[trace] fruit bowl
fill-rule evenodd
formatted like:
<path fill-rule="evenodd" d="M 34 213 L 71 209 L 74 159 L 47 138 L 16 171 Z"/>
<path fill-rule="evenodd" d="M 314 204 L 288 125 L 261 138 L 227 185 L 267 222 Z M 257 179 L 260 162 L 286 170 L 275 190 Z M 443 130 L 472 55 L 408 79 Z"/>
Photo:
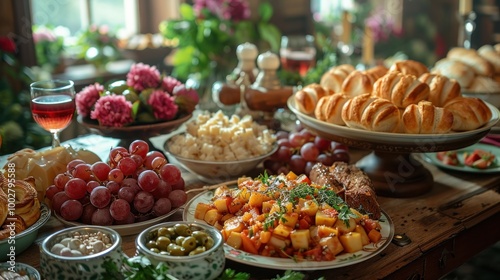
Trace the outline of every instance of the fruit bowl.
<path fill-rule="evenodd" d="M 9 261 L 12 257 L 14 258 L 23 252 L 32 245 L 36 238 L 39 230 L 42 226 L 46 224 L 49 219 L 51 215 L 51 211 L 46 205 L 42 203 L 40 210 L 41 211 L 39 219 L 32 225 L 23 231 L 19 233 L 15 234 L 15 251 L 11 251 L 12 244 L 9 242 L 9 238 L 0 241 L 0 261 Z"/>
<path fill-rule="evenodd" d="M 194 159 L 181 156 L 172 152 L 170 148 L 169 140 L 167 140 L 164 146 L 164 151 L 170 162 L 177 162 L 187 170 L 195 175 L 201 180 L 207 183 L 218 183 L 232 180 L 242 176 L 247 176 L 256 175 L 254 171 L 259 164 L 267 158 L 276 152 L 279 146 L 275 143 L 270 151 L 260 156 L 238 160 L 226 161 L 213 161 Z"/>

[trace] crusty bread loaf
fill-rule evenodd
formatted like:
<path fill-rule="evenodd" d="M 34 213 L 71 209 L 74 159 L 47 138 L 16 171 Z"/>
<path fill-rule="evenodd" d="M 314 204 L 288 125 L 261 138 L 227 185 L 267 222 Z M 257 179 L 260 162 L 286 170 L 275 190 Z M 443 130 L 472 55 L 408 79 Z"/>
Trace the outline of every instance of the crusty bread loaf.
<path fill-rule="evenodd" d="M 334 92 L 332 90 L 326 89 L 318 84 L 314 83 L 308 85 L 296 92 L 294 96 L 296 105 L 298 110 L 303 113 L 308 114 L 313 113 L 319 100 L 324 96 L 333 94 Z"/>
<path fill-rule="evenodd" d="M 332 67 L 326 72 L 322 76 L 320 81 L 320 85 L 335 92 L 340 92 L 343 83 L 345 79 L 351 72 L 355 70 L 354 66 L 347 64 L 343 64 L 341 65 Z"/>
<path fill-rule="evenodd" d="M 455 131 L 466 131 L 476 129 L 482 126 L 488 122 L 492 118 L 492 113 L 484 101 L 478 98 L 468 97 L 458 97 L 453 99 L 446 103 L 444 107 L 452 113 L 454 117 L 453 128 L 451 128 Z"/>
<path fill-rule="evenodd" d="M 429 70 L 423 63 L 413 60 L 401 60 L 393 63 L 389 69 L 389 71 L 396 71 L 400 72 L 404 74 L 409 74 L 418 77 L 425 73 L 429 72 Z"/>
<path fill-rule="evenodd" d="M 374 82 L 375 84 L 374 75 L 370 75 L 363 71 L 355 70 L 348 75 L 344 81 L 342 85 L 341 92 L 352 98 L 356 96 L 372 92 L 373 88 Z"/>
<path fill-rule="evenodd" d="M 399 108 L 405 108 L 411 104 L 416 104 L 420 101 L 428 98 L 430 91 L 429 86 L 425 83 L 423 83 L 416 78 L 416 76 L 408 74 L 404 74 L 396 71 L 390 71 L 385 75 L 376 81 L 373 87 L 373 95 L 390 101 Z"/>
<path fill-rule="evenodd" d="M 378 65 L 363 71 L 367 74 L 370 75 L 373 81 L 375 81 L 384 76 L 389 70 L 388 68 L 382 65 Z"/>
<path fill-rule="evenodd" d="M 426 73 L 419 77 L 420 81 L 429 85 L 430 91 L 429 96 L 427 100 L 431 102 L 434 106 L 442 107 L 448 101 L 454 98 L 461 96 L 461 90 L 460 86 L 456 80 L 450 79 L 445 76 L 438 74 Z"/>
<path fill-rule="evenodd" d="M 348 127 L 380 132 L 394 132 L 398 129 L 400 122 L 400 114 L 398 108 L 388 100 L 371 96 L 370 94 L 365 94 L 354 97 L 348 100 L 343 107 L 341 116 Z"/>
<path fill-rule="evenodd" d="M 500 83 L 492 78 L 483 76 L 476 76 L 469 87 L 463 90 L 464 92 L 479 93 L 500 93 Z"/>
<path fill-rule="evenodd" d="M 443 58 L 435 63 L 435 65 L 431 71 L 431 73 L 440 74 L 449 78 L 455 80 L 460 84 L 461 88 L 467 88 L 472 82 L 475 76 L 474 70 L 469 66 L 459 61 L 452 60 L 447 58 Z"/>
<path fill-rule="evenodd" d="M 492 45 L 482 45 L 477 51 L 478 54 L 489 62 L 494 68 L 494 72 L 499 73 L 500 73 L 500 53 L 496 51 Z"/>
<path fill-rule="evenodd" d="M 459 61 L 471 67 L 477 75 L 485 76 L 489 76 L 489 77 L 493 76 L 494 72 L 494 68 L 491 63 L 484 58 L 480 56 L 476 50 L 472 49 L 467 49 L 459 47 L 455 47 L 448 51 L 447 57 L 452 60 Z"/>
<path fill-rule="evenodd" d="M 335 94 L 327 96 L 322 97 L 319 101 L 316 107 L 315 112 L 315 117 L 320 120 L 330 123 L 338 125 L 346 125 L 342 118 L 342 108 L 349 98 L 349 97 L 341 93 L 335 93 Z"/>
<path fill-rule="evenodd" d="M 417 104 L 411 104 L 405 109 L 402 115 L 402 126 L 405 133 L 420 134 L 439 134 L 448 133 L 452 130 L 454 116 L 451 112 L 444 108 L 435 106 L 430 101 L 422 101 Z"/>

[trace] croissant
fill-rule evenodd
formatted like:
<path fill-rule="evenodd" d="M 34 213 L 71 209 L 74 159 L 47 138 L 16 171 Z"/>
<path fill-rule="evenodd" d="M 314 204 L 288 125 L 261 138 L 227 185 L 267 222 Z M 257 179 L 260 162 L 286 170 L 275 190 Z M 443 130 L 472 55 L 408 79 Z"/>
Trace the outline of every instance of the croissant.
<path fill-rule="evenodd" d="M 296 92 L 294 96 L 296 105 L 298 110 L 303 113 L 308 114 L 313 113 L 319 100 L 324 96 L 330 95 L 334 93 L 332 90 L 326 89 L 321 86 L 321 85 L 313 83 L 306 86 L 300 90 Z"/>
<path fill-rule="evenodd" d="M 21 216 L 17 215 L 13 215 L 8 217 L 9 219 L 9 225 L 3 225 L 0 230 L 0 240 L 2 240 L 10 237 L 11 235 L 11 230 L 10 221 L 13 221 L 14 225 L 13 229 L 15 233 L 19 233 L 23 231 L 28 227 L 24 220 Z"/>
<path fill-rule="evenodd" d="M 414 75 L 405 74 L 395 71 L 390 71 L 385 75 L 376 81 L 373 87 L 373 95 L 390 101 L 399 108 L 405 108 L 411 104 L 417 104 L 419 101 L 428 99 L 430 93 L 430 89 L 428 85 L 419 81 Z"/>
<path fill-rule="evenodd" d="M 460 84 L 461 88 L 467 88 L 472 82 L 475 76 L 473 69 L 469 66 L 459 61 L 455 61 L 447 58 L 445 58 L 436 62 L 434 67 L 430 73 L 440 74 L 455 80 Z"/>
<path fill-rule="evenodd" d="M 369 94 L 363 94 L 348 100 L 343 107 L 341 116 L 348 127 L 380 132 L 395 132 L 398 128 L 400 124 L 400 116 L 399 109 L 389 101 L 385 99 L 374 97 Z"/>
<path fill-rule="evenodd" d="M 461 90 L 460 86 L 456 80 L 450 79 L 442 75 L 438 74 L 426 73 L 419 77 L 419 81 L 420 81 L 429 85 L 430 91 L 428 99 L 432 104 L 436 106 L 441 107 L 448 101 L 454 98 L 461 96 Z"/>
<path fill-rule="evenodd" d="M 338 125 L 346 125 L 342 118 L 342 108 L 349 98 L 345 95 L 341 93 L 335 93 L 335 94 L 327 96 L 322 97 L 319 101 L 316 107 L 315 112 L 315 117 L 320 120 Z"/>
<path fill-rule="evenodd" d="M 37 196 L 37 192 L 34 186 L 35 184 L 35 180 L 32 176 L 23 180 L 15 180 L 11 187 L 3 178 L 1 187 L 4 193 L 8 193 L 9 190 L 11 190 L 16 194 L 14 203 L 15 203 L 14 211 L 16 215 L 18 215 L 23 218 L 27 226 L 30 226 L 37 221 L 40 216 L 40 203 Z M 5 178 L 3 174 L 1 176 Z"/>
<path fill-rule="evenodd" d="M 452 129 L 455 131 L 466 131 L 476 129 L 480 127 L 489 122 L 492 116 L 492 112 L 483 100 L 478 98 L 470 97 L 458 97 L 447 102 L 444 107 L 452 113 L 454 117 L 454 120 Z"/>
<path fill-rule="evenodd" d="M 414 60 L 400 60 L 402 61 L 397 61 L 393 63 L 393 64 L 389 69 L 389 71 L 395 71 L 400 72 L 404 74 L 414 75 L 414 76 L 418 77 L 425 73 L 429 73 L 429 69 L 422 63 Z"/>
<path fill-rule="evenodd" d="M 417 104 L 411 104 L 405 109 L 402 115 L 402 125 L 405 133 L 420 134 L 443 134 L 451 131 L 453 124 L 454 116 L 450 111 L 444 108 L 434 106 L 430 101 L 422 101 Z"/>
<path fill-rule="evenodd" d="M 448 59 L 459 61 L 471 67 L 476 74 L 483 76 L 487 76 L 491 77 L 494 73 L 494 69 L 493 65 L 484 58 L 479 55 L 476 50 L 472 49 L 467 49 L 459 47 L 455 47 L 450 50 L 447 55 Z"/>
<path fill-rule="evenodd" d="M 341 64 L 343 65 L 336 66 L 331 68 L 321 76 L 320 85 L 335 92 L 340 92 L 343 83 L 345 79 L 351 72 L 355 70 L 354 66 L 347 64 Z"/>

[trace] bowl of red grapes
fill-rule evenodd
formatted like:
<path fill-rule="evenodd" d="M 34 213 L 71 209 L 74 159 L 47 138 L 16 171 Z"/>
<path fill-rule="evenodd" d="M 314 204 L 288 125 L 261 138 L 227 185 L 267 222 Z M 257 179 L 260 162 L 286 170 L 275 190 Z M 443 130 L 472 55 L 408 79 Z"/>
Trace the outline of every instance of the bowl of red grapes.
<path fill-rule="evenodd" d="M 346 145 L 317 136 L 307 129 L 299 125 L 295 130 L 289 131 L 281 130 L 276 132 L 278 150 L 271 156 L 266 159 L 263 164 L 266 171 L 270 174 L 286 174 L 291 171 L 297 174 L 304 174 L 308 175 L 315 163 L 320 162 L 327 166 L 331 166 L 335 162 L 343 162 L 350 163 L 349 149 Z"/>
<path fill-rule="evenodd" d="M 142 140 L 134 140 L 128 148 L 119 146 L 111 149 L 107 161 L 100 161 L 90 164 L 78 159 L 70 161 L 66 167 L 66 171 L 55 176 L 53 185 L 48 186 L 46 190 L 46 197 L 56 217 L 67 226 L 85 225 L 107 226 L 117 231 L 122 235 L 132 235 L 140 232 L 143 228 L 166 219 L 187 202 L 187 196 L 180 168 L 167 160 L 163 153 L 154 150 L 150 151 L 148 143 Z"/>

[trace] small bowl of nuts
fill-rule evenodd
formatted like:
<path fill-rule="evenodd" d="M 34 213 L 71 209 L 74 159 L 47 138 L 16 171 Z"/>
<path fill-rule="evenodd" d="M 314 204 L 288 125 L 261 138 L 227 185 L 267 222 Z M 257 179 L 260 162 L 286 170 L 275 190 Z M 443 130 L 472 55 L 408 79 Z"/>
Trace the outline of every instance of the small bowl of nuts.
<path fill-rule="evenodd" d="M 168 273 L 174 277 L 182 280 L 195 279 L 204 279 L 209 280 L 217 278 L 223 271 L 225 265 L 224 244 L 222 234 L 215 228 L 206 224 L 194 222 L 186 222 L 176 221 L 162 223 L 148 228 L 141 232 L 136 240 L 136 255 L 148 257 L 152 264 L 157 265 L 163 262 L 168 268 Z"/>
<path fill-rule="evenodd" d="M 114 263 L 119 269 L 123 263 L 124 254 L 121 247 L 122 240 L 120 235 L 114 230 L 109 228 L 98 226 L 77 226 L 58 231 L 45 239 L 40 246 L 40 265 L 42 274 L 45 279 L 101 279 L 102 273 L 106 271 L 106 267 Z"/>
<path fill-rule="evenodd" d="M 250 115 L 240 117 L 235 115 L 228 117 L 220 111 L 212 114 L 201 114 L 186 124 L 186 132 L 174 135 L 165 142 L 164 150 L 170 162 L 179 162 L 186 169 L 195 175 L 201 180 L 207 183 L 218 183 L 235 179 L 245 175 L 247 176 L 258 175 L 252 173 L 260 163 L 273 154 L 278 148 L 274 132 L 266 127 L 255 122 Z"/>

